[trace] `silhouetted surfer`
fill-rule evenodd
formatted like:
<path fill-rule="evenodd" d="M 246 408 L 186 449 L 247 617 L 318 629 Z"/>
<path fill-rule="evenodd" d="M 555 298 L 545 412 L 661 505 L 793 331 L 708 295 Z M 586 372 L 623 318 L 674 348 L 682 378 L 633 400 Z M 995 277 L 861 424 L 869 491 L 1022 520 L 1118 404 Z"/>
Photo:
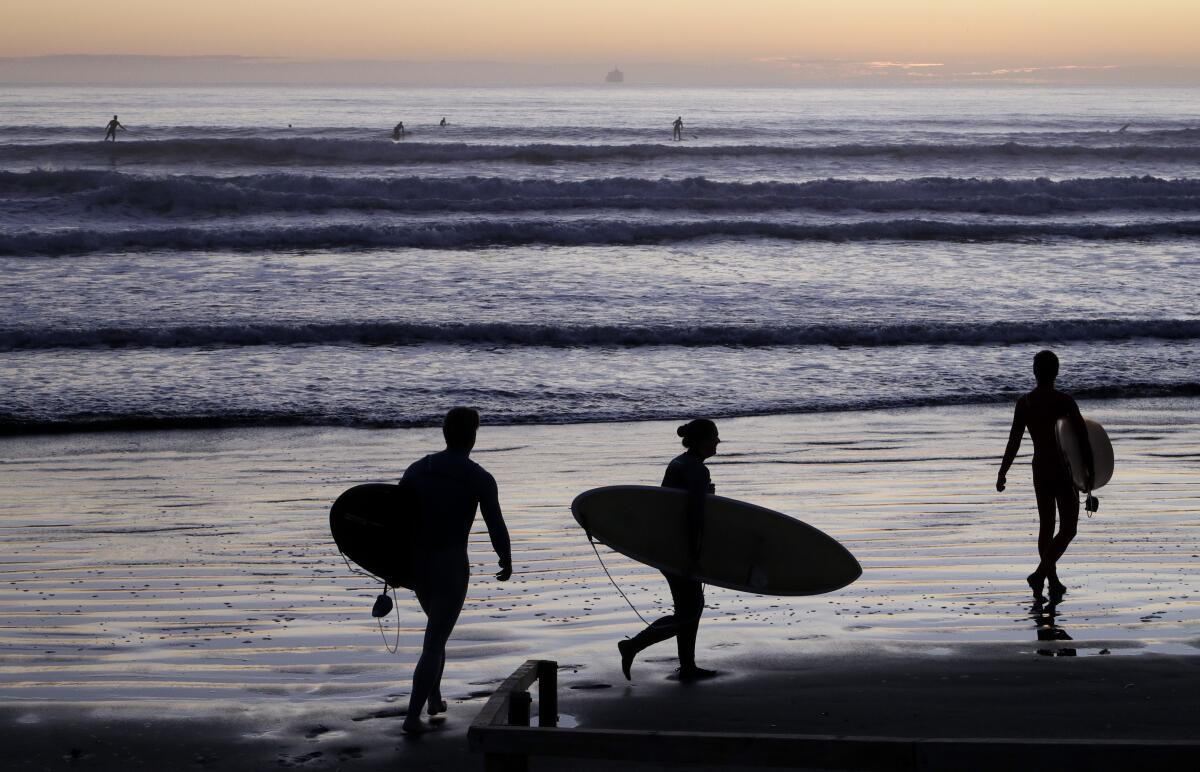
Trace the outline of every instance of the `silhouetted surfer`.
<path fill-rule="evenodd" d="M 404 126 L 403 122 L 401 121 L 394 127 L 393 132 L 393 140 L 397 141 L 404 137 L 406 132 Z"/>
<path fill-rule="evenodd" d="M 495 478 L 468 457 L 475 444 L 479 421 L 479 414 L 471 408 L 455 407 L 447 413 L 442 427 L 447 450 L 424 457 L 408 467 L 401 481 L 420 498 L 422 534 L 416 593 L 421 606 L 428 617 L 422 651 L 414 672 L 408 711 L 402 727 L 407 734 L 427 731 L 421 720 L 421 710 L 427 707 L 429 715 L 443 713 L 447 707 L 440 688 L 445 661 L 445 646 L 464 604 L 470 573 L 467 548 L 468 537 L 478 508 L 482 513 L 501 569 L 495 576 L 501 581 L 509 580 L 512 572 L 509 535 L 502 516 Z"/>
<path fill-rule="evenodd" d="M 109 121 L 106 127 L 106 133 L 103 141 L 115 141 L 117 129 L 126 130 L 126 129 L 119 121 L 117 115 L 114 115 L 111 121 Z"/>
<path fill-rule="evenodd" d="M 676 638 L 680 665 L 678 673 L 681 680 L 694 680 L 713 676 L 717 672 L 695 666 L 695 645 L 700 618 L 704 607 L 703 585 L 698 581 L 683 575 L 663 571 L 672 595 L 673 614 L 655 621 L 631 639 L 618 642 L 622 671 L 627 679 L 631 679 L 631 666 L 636 655 L 647 647 L 672 637 Z M 693 559 L 698 558 L 702 537 L 703 512 L 707 494 L 715 492 L 705 460 L 715 455 L 720 441 L 716 424 L 706 419 L 696 419 L 679 427 L 677 432 L 687 450 L 669 463 L 662 482 L 663 487 L 680 489 L 688 492 L 686 511 L 689 528 L 690 548 Z"/>
<path fill-rule="evenodd" d="M 1033 369 L 1037 383 L 1037 387 L 1017 401 L 1008 442 L 997 478 L 996 489 L 1002 492 L 1006 486 L 1006 475 L 1020 447 L 1024 433 L 1027 428 L 1035 449 L 1032 462 L 1033 480 L 1040 522 L 1038 545 L 1040 564 L 1026 579 L 1036 596 L 1041 596 L 1043 583 L 1048 582 L 1051 598 L 1061 597 L 1066 589 L 1057 575 L 1056 564 L 1076 534 L 1079 514 L 1079 500 L 1070 476 L 1062 460 L 1057 441 L 1055 426 L 1059 418 L 1066 418 L 1072 423 L 1083 450 L 1086 466 L 1086 480 L 1094 478 L 1093 458 L 1087 431 L 1077 404 L 1071 397 L 1055 389 L 1054 385 L 1059 369 L 1059 360 L 1053 352 L 1044 349 L 1034 357 Z M 1059 530 L 1055 535 L 1055 516 L 1056 504 L 1059 518 Z"/>
<path fill-rule="evenodd" d="M 678 116 L 673 123 L 673 140 L 682 140 L 683 122 L 681 116 Z"/>
<path fill-rule="evenodd" d="M 442 117 L 440 121 L 439 126 L 444 128 L 447 124 L 446 118 Z"/>

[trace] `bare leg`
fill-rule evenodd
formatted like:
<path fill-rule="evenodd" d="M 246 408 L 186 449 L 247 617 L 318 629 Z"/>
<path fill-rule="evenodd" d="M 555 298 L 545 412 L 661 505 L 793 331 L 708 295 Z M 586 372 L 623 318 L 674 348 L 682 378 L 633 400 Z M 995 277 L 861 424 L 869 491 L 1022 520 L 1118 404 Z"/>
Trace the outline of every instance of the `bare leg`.
<path fill-rule="evenodd" d="M 1026 578 L 1036 598 L 1041 598 L 1043 586 L 1049 573 L 1054 570 L 1054 561 L 1051 557 L 1055 526 L 1056 502 L 1052 484 L 1044 480 L 1035 472 L 1034 485 L 1039 517 L 1038 549 L 1039 563 L 1035 571 Z"/>
<path fill-rule="evenodd" d="M 1034 483 L 1038 506 L 1040 523 L 1038 545 L 1040 562 L 1035 572 L 1027 579 L 1037 595 L 1043 581 L 1048 582 L 1051 597 L 1061 597 L 1066 589 L 1057 576 L 1057 562 L 1062 556 L 1077 532 L 1079 506 L 1077 497 L 1070 482 L 1055 475 L 1040 475 L 1035 471 Z M 1059 522 L 1058 534 L 1054 532 L 1056 509 Z"/>

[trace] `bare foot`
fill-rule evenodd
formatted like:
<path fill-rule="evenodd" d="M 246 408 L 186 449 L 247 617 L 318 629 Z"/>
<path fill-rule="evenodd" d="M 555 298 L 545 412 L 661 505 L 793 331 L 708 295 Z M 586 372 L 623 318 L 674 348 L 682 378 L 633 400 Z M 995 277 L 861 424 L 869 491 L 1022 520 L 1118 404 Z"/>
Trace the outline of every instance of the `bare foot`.
<path fill-rule="evenodd" d="M 1045 578 L 1034 572 L 1027 577 L 1027 582 L 1031 588 L 1035 596 L 1039 598 L 1043 597 L 1042 588 Z"/>
<path fill-rule="evenodd" d="M 1067 591 L 1067 587 L 1055 578 L 1051 578 L 1049 585 L 1049 590 L 1051 598 L 1057 598 L 1061 599 L 1063 595 L 1065 595 Z"/>
<path fill-rule="evenodd" d="M 414 720 L 406 718 L 402 725 L 402 730 L 406 735 L 413 736 L 423 734 L 430 730 L 423 724 L 419 718 Z"/>
<path fill-rule="evenodd" d="M 718 671 L 698 667 L 694 665 L 686 668 L 682 667 L 678 669 L 678 677 L 680 681 L 695 681 L 709 679 L 718 675 Z"/>
<path fill-rule="evenodd" d="M 446 712 L 448 707 L 446 701 L 439 697 L 436 698 L 432 697 L 428 700 L 427 707 L 427 711 L 430 716 L 441 714 Z"/>
<path fill-rule="evenodd" d="M 623 674 L 627 680 L 631 680 L 631 667 L 637 653 L 631 640 L 622 640 L 618 642 L 618 648 L 621 655 L 621 666 Z"/>

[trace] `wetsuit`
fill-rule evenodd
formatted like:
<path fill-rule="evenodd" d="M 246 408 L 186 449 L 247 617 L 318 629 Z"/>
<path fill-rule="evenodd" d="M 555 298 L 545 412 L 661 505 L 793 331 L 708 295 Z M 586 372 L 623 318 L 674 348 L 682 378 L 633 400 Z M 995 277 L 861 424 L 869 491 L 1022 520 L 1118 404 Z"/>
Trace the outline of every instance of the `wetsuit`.
<path fill-rule="evenodd" d="M 1028 429 L 1034 448 L 1032 464 L 1034 486 L 1040 521 L 1039 550 L 1046 548 L 1053 537 L 1056 505 L 1061 521 L 1061 532 L 1068 542 L 1076 532 L 1079 507 L 1078 496 L 1058 447 L 1055 427 L 1059 419 L 1066 418 L 1071 422 L 1080 441 L 1088 469 L 1092 469 L 1092 453 L 1087 431 L 1077 404 L 1071 397 L 1052 388 L 1039 387 L 1020 398 L 1016 405 L 1013 421 L 1001 471 L 1006 473 L 1020 447 L 1024 432 Z"/>
<path fill-rule="evenodd" d="M 421 501 L 421 532 L 416 569 L 416 595 L 428 618 L 423 651 L 414 673 L 412 695 L 418 716 L 428 694 L 440 681 L 444 663 L 444 648 L 463 606 L 470 575 L 467 544 L 477 509 L 482 512 L 492 544 L 503 568 L 511 566 L 510 540 L 498 501 L 498 490 L 494 477 L 469 458 L 468 452 L 449 449 L 424 457 L 407 468 L 401 483 L 411 488 Z"/>
<path fill-rule="evenodd" d="M 662 571 L 671 591 L 673 603 L 673 614 L 656 620 L 631 640 L 638 651 L 672 637 L 676 638 L 681 671 L 695 668 L 695 645 L 699 623 L 704 607 L 703 585 L 699 581 L 677 573 Z M 708 469 L 701 459 L 686 452 L 671 461 L 666 470 L 661 487 L 684 490 L 689 492 L 686 508 L 693 553 L 699 545 L 700 525 L 706 495 L 715 492 Z"/>

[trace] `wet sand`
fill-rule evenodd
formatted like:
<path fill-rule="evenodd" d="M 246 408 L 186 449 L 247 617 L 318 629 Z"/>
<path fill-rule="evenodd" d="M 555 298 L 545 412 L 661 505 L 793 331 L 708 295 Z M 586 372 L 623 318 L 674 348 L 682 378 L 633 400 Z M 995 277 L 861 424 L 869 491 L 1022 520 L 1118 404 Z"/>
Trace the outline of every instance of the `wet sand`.
<path fill-rule="evenodd" d="M 517 577 L 500 585 L 482 532 L 472 541 L 475 581 L 451 644 L 445 684 L 451 714 L 435 737 L 408 744 L 397 733 L 423 621 L 412 598 L 400 595 L 399 653 L 388 655 L 368 610 L 377 587 L 348 571 L 327 536 L 327 508 L 339 491 L 357 482 L 395 479 L 408 461 L 439 446 L 437 430 L 268 429 L 106 434 L 0 439 L 5 494 L 0 513 L 0 724 L 27 743 L 17 757 L 31 770 L 42 760 L 91 754 L 92 766 L 117 762 L 98 737 L 154 767 L 156 732 L 191 765 L 223 769 L 256 760 L 308 768 L 383 766 L 403 758 L 405 768 L 433 768 L 467 756 L 462 733 L 496 683 L 527 658 L 554 658 L 562 664 L 562 710 L 587 727 L 627 714 L 630 699 L 659 718 L 654 700 L 675 704 L 670 643 L 647 652 L 628 688 L 616 668 L 615 641 L 641 625 L 611 587 L 567 508 L 575 492 L 601 484 L 658 482 L 665 462 L 678 451 L 671 423 L 484 428 L 475 458 L 496 474 L 513 537 Z M 1098 402 L 1082 407 L 1109 428 L 1119 467 L 1097 517 L 1085 521 L 1060 570 L 1071 591 L 1052 619 L 1032 608 L 1022 577 L 1033 567 L 1036 522 L 1026 458 L 1018 462 L 1004 495 L 992 487 L 1010 416 L 1007 405 L 722 420 L 723 453 L 709 463 L 719 492 L 791 513 L 842 540 L 865 566 L 863 579 L 838 593 L 810 598 L 768 598 L 711 589 L 699 643 L 702 662 L 732 673 L 702 686 L 741 705 L 735 731 L 793 719 L 786 731 L 809 731 L 791 689 L 770 688 L 780 667 L 797 687 L 817 667 L 835 680 L 806 686 L 834 698 L 839 677 L 861 684 L 869 705 L 910 698 L 916 689 L 868 690 L 886 660 L 900 679 L 908 663 L 972 703 L 952 668 L 968 659 L 1001 684 L 1041 674 L 1103 673 L 1114 684 L 1172 680 L 1154 668 L 1176 667 L 1194 682 L 1200 640 L 1196 471 L 1200 453 L 1200 415 L 1195 400 Z M 608 566 L 644 616 L 664 613 L 670 600 L 657 573 L 610 553 Z M 886 709 L 859 718 L 877 734 L 921 729 L 933 719 Z M 1171 709 L 1143 725 L 1174 732 Z M 1090 675 L 1058 689 L 1086 696 Z"/>

